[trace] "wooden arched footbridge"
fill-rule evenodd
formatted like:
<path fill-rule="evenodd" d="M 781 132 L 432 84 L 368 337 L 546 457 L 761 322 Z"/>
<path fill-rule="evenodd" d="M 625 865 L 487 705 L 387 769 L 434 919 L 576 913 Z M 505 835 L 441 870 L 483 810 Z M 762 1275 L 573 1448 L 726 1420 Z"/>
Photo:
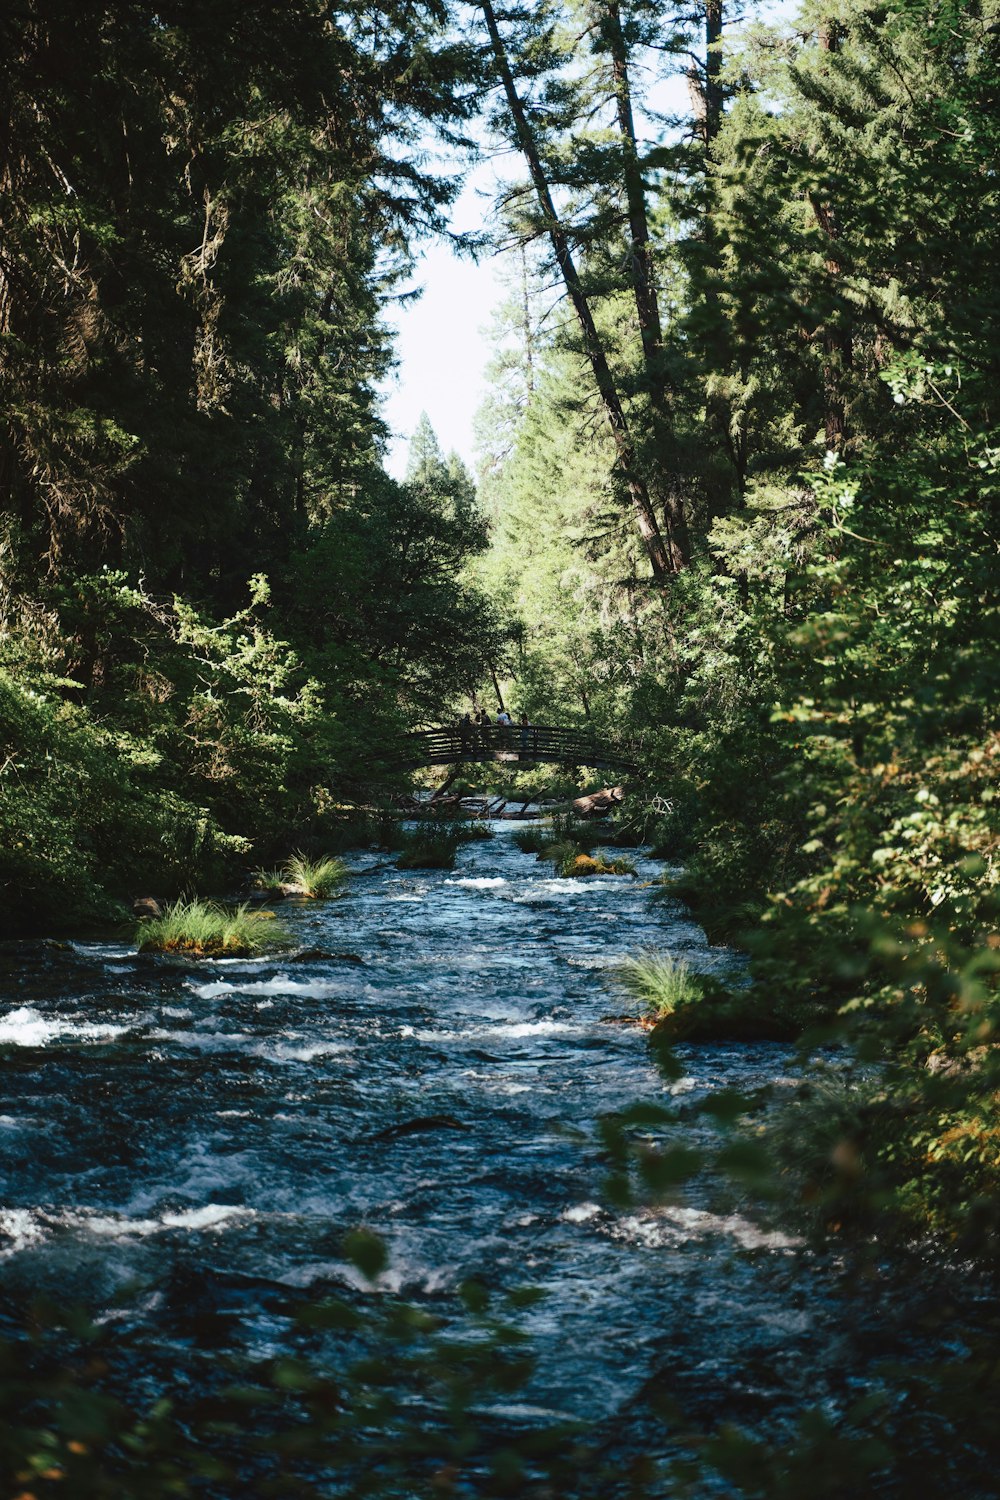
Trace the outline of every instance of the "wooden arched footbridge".
<path fill-rule="evenodd" d="M 391 759 L 401 769 L 482 762 L 535 763 L 541 762 L 592 767 L 635 774 L 638 768 L 625 752 L 613 744 L 583 730 L 539 725 L 500 725 L 458 724 L 415 732 L 400 741 Z"/>

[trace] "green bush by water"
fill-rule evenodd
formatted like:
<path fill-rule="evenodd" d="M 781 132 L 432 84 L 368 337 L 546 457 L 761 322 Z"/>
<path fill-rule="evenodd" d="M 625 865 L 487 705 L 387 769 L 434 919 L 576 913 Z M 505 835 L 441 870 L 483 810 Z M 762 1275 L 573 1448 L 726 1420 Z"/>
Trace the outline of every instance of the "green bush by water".
<path fill-rule="evenodd" d="M 167 952 L 209 957 L 237 957 L 250 956 L 288 946 L 291 941 L 286 931 L 269 913 L 252 910 L 245 904 L 232 908 L 194 898 L 177 901 L 165 907 L 160 917 L 144 920 L 137 930 L 136 941 L 139 952 Z"/>
<path fill-rule="evenodd" d="M 427 830 L 419 829 L 407 834 L 397 861 L 397 869 L 421 869 L 430 868 L 453 869 L 460 840 L 459 834 L 451 830 Z"/>
<path fill-rule="evenodd" d="M 524 853 L 541 855 L 552 842 L 551 832 L 545 827 L 535 826 L 518 830 L 513 836 L 512 842 Z"/>

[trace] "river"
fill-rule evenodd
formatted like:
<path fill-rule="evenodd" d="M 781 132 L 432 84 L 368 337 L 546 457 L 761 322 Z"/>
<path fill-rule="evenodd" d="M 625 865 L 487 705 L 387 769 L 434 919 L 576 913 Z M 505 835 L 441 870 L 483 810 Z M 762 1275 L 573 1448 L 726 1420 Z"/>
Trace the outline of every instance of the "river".
<path fill-rule="evenodd" d="M 113 1323 L 176 1375 L 193 1351 L 210 1346 L 265 1359 L 289 1343 L 288 1306 L 335 1295 L 366 1306 L 396 1294 L 447 1319 L 458 1316 L 456 1290 L 471 1277 L 497 1293 L 529 1285 L 545 1294 L 518 1316 L 536 1365 L 514 1393 L 483 1396 L 483 1418 L 502 1429 L 536 1421 L 581 1421 L 605 1448 L 660 1442 L 651 1393 L 665 1393 L 696 1423 L 734 1422 L 780 1435 L 806 1403 L 835 1411 L 870 1383 L 878 1359 L 905 1346 L 904 1315 L 842 1288 L 835 1268 L 760 1221 L 752 1206 L 698 1175 L 657 1204 L 608 1202 L 606 1152 L 595 1122 L 640 1100 L 676 1109 L 675 1138 L 688 1144 L 706 1130 L 694 1105 L 716 1090 L 781 1087 L 794 1065 L 789 1048 L 770 1043 L 680 1047 L 681 1076 L 659 1073 L 642 1032 L 606 1020 L 622 1008 L 608 980 L 620 957 L 652 944 L 684 957 L 694 969 L 742 975 L 741 956 L 710 945 L 682 906 L 653 898 L 648 885 L 663 867 L 639 856 L 639 876 L 562 880 L 511 843 L 512 825 L 498 823 L 492 840 L 462 846 L 455 871 L 398 872 L 385 855 L 354 854 L 345 896 L 282 910 L 307 956 L 189 963 L 95 942 L 13 946 L 3 955 L 0 1270 L 7 1317 L 40 1290 Z M 372 1285 L 344 1254 L 344 1234 L 362 1225 L 384 1240 L 389 1264 Z"/>

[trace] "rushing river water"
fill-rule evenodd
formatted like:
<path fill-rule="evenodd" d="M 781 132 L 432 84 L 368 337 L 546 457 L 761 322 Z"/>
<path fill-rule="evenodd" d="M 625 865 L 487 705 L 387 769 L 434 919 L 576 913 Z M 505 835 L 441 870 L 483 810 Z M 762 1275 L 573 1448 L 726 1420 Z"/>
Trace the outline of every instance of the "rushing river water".
<path fill-rule="evenodd" d="M 845 1307 L 829 1268 L 810 1262 L 787 1237 L 760 1227 L 750 1210 L 698 1177 L 657 1206 L 610 1207 L 597 1117 L 644 1099 L 678 1106 L 678 1139 L 704 1129 L 692 1105 L 712 1091 L 780 1084 L 792 1064 L 789 1050 L 773 1043 L 680 1048 L 683 1076 L 669 1081 L 655 1069 L 643 1033 L 605 1020 L 620 1008 L 607 976 L 620 957 L 652 943 L 685 958 L 694 969 L 739 973 L 739 956 L 710 946 L 683 908 L 652 899 L 647 883 L 661 867 L 639 858 L 640 878 L 561 880 L 512 845 L 510 825 L 498 824 L 493 841 L 462 846 L 455 871 L 399 872 L 380 855 L 353 855 L 346 896 L 286 910 L 301 947 L 337 956 L 191 963 L 137 956 L 125 947 L 87 943 L 19 948 L 7 954 L 0 1032 L 5 1081 L 0 1121 L 3 1154 L 2 1277 L 8 1308 L 38 1290 L 105 1310 L 172 1358 L 199 1342 L 207 1319 L 215 1342 L 260 1357 L 282 1347 L 286 1299 L 393 1292 L 451 1316 L 460 1284 L 471 1276 L 501 1291 L 529 1283 L 546 1294 L 521 1317 L 538 1365 L 508 1405 L 492 1396 L 492 1419 L 517 1423 L 547 1414 L 582 1419 L 616 1443 L 624 1424 L 650 1442 L 649 1392 L 665 1391 L 700 1422 L 780 1426 L 806 1403 L 835 1407 L 862 1388 L 875 1361 L 903 1338 L 886 1309 Z M 363 1225 L 384 1239 L 390 1262 L 373 1291 L 343 1253 L 344 1234 Z"/>

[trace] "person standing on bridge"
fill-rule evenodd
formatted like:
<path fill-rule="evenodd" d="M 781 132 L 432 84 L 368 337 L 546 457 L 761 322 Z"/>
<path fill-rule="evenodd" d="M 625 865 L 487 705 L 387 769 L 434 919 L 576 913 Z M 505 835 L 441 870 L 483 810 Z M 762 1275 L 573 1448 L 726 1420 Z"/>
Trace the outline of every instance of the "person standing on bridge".
<path fill-rule="evenodd" d="M 461 750 L 464 756 L 473 749 L 474 725 L 470 714 L 466 712 L 459 721 L 458 727 Z"/>
<path fill-rule="evenodd" d="M 522 713 L 520 721 L 520 755 L 525 758 L 529 753 L 531 747 L 529 742 L 531 738 L 530 732 L 531 728 L 530 721 L 526 713 Z"/>
<path fill-rule="evenodd" d="M 479 707 L 477 714 L 476 723 L 478 728 L 481 747 L 485 750 L 490 750 L 491 746 L 491 728 L 489 719 L 485 708 Z"/>

